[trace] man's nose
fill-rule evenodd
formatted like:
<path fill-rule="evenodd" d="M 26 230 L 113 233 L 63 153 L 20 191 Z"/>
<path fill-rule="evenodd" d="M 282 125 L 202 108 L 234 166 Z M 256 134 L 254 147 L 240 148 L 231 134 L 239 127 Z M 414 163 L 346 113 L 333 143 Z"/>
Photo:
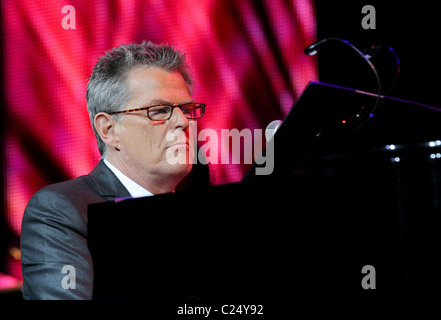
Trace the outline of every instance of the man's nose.
<path fill-rule="evenodd" d="M 173 124 L 175 128 L 181 127 L 184 131 L 189 125 L 189 119 L 187 118 L 179 107 L 175 107 L 173 111 L 172 120 L 173 120 Z"/>

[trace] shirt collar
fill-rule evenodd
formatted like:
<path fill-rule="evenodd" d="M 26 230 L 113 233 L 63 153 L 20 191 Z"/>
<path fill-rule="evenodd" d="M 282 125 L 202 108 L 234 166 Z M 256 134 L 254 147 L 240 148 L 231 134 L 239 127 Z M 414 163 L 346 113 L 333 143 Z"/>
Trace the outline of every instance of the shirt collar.
<path fill-rule="evenodd" d="M 106 159 L 104 159 L 104 162 L 109 168 L 116 176 L 128 191 L 133 198 L 152 196 L 153 196 L 153 194 L 132 180 L 125 175 L 118 169 L 114 166 Z"/>

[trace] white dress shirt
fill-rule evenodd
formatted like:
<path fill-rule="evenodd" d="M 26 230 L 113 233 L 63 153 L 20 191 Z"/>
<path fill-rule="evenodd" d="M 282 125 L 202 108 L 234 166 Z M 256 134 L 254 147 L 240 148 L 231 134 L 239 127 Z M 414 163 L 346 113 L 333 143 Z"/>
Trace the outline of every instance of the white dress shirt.
<path fill-rule="evenodd" d="M 148 196 L 152 196 L 155 194 L 153 194 L 132 180 L 125 175 L 108 161 L 107 159 L 104 159 L 104 162 L 120 181 L 129 192 L 133 198 L 144 197 Z"/>

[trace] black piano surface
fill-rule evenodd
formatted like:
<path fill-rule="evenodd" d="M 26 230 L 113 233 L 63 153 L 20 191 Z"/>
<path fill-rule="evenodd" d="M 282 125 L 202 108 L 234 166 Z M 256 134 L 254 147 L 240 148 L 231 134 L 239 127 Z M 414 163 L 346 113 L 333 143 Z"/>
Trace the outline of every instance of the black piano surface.
<path fill-rule="evenodd" d="M 273 176 L 255 176 L 252 167 L 242 182 L 225 185 L 181 191 L 157 196 L 91 205 L 89 209 L 89 245 L 94 261 L 94 299 L 142 299 L 153 305 L 167 304 L 173 315 L 177 306 L 187 303 L 220 305 L 231 303 L 266 305 L 268 313 L 286 314 L 299 299 L 325 301 L 348 299 L 382 299 L 439 296 L 441 180 L 441 112 L 402 101 L 388 99 L 362 128 L 356 129 L 341 122 L 354 114 L 342 107 L 343 112 L 332 118 L 333 124 L 319 135 L 309 129 L 330 119 L 330 110 L 339 100 L 331 85 L 316 84 L 328 94 L 319 96 L 323 104 L 315 109 L 306 108 L 317 95 L 302 95 L 307 103 L 286 119 L 275 135 L 275 168 Z M 375 289 L 363 289 L 363 266 L 375 267 Z M 362 99 L 349 107 L 357 109 L 371 105 L 373 96 L 350 92 Z M 300 126 L 306 126 L 300 144 L 292 135 Z M 311 115 L 323 111 L 324 119 L 312 119 Z"/>

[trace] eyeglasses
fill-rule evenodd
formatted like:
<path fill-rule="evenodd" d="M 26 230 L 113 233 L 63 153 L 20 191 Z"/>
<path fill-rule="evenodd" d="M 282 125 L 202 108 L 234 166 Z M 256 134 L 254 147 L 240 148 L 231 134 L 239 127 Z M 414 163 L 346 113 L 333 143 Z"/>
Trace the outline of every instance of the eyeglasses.
<path fill-rule="evenodd" d="M 206 104 L 202 103 L 196 103 L 190 102 L 185 104 L 169 106 L 170 105 L 157 105 L 139 108 L 119 111 L 109 112 L 110 115 L 116 114 L 129 113 L 146 110 L 148 118 L 154 121 L 165 121 L 170 119 L 173 113 L 174 108 L 176 107 L 180 108 L 184 115 L 189 119 L 197 119 L 202 117 L 205 113 L 205 108 Z"/>

